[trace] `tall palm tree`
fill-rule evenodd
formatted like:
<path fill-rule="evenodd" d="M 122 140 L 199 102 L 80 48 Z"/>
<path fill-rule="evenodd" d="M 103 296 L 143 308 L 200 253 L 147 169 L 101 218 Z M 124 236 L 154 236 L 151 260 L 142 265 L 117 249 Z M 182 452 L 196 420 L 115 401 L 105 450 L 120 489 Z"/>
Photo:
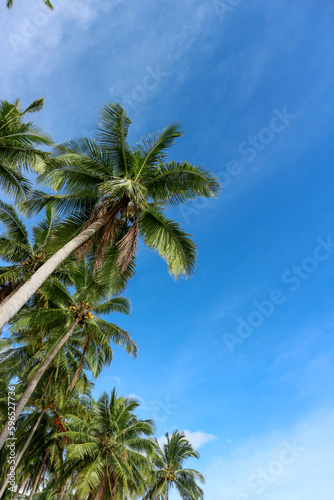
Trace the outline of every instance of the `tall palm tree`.
<path fill-rule="evenodd" d="M 187 469 L 183 467 L 183 462 L 190 458 L 198 458 L 199 454 L 191 445 L 182 432 L 175 431 L 171 436 L 166 432 L 166 443 L 160 446 L 157 440 L 155 440 L 155 452 L 154 461 L 157 469 L 152 476 L 150 491 L 145 495 L 145 500 L 168 500 L 169 492 L 173 487 L 177 490 L 183 500 L 202 500 L 204 496 L 203 490 L 198 486 L 197 481 L 204 483 L 204 477 L 197 471 L 193 469 Z"/>
<path fill-rule="evenodd" d="M 47 153 L 41 150 L 36 148 L 36 146 L 52 145 L 51 139 L 30 122 L 24 122 L 25 116 L 29 113 L 33 113 L 41 110 L 43 106 L 43 99 L 39 99 L 30 104 L 26 109 L 22 111 L 20 101 L 16 100 L 13 104 L 6 101 L 0 101 L 0 186 L 5 194 L 15 197 L 16 202 L 22 201 L 29 195 L 31 188 L 31 184 L 25 177 L 23 173 L 29 170 L 39 173 L 43 171 Z"/>
<path fill-rule="evenodd" d="M 152 441 L 148 437 L 153 433 L 154 429 L 152 421 L 138 419 L 134 413 L 139 404 L 136 400 L 119 396 L 113 390 L 110 396 L 105 392 L 93 406 L 89 421 L 70 415 L 69 422 L 71 430 L 61 434 L 71 439 L 67 447 L 64 471 L 64 477 L 72 474 L 76 469 L 78 478 L 76 485 L 76 490 L 79 498 L 86 498 L 100 500 L 118 500 L 128 498 L 134 498 L 143 492 L 144 482 L 152 466 L 148 455 L 152 450 Z"/>
<path fill-rule="evenodd" d="M 25 204 L 26 209 L 37 211 L 47 205 L 55 206 L 60 213 L 72 213 L 62 230 L 64 244 L 0 309 L 0 328 L 10 320 L 63 261 L 77 249 L 88 250 L 87 244 L 94 236 L 99 245 L 96 263 L 97 267 L 101 264 L 105 248 L 113 244 L 122 236 L 118 243 L 118 265 L 124 270 L 136 251 L 139 235 L 149 248 L 158 252 L 167 262 L 169 272 L 175 276 L 187 276 L 195 269 L 196 247 L 189 235 L 184 232 L 180 225 L 166 217 L 165 208 L 183 203 L 201 196 L 208 197 L 216 196 L 220 187 L 216 178 L 210 173 L 199 167 L 180 161 L 167 162 L 167 150 L 183 133 L 178 124 L 170 124 L 160 133 L 151 135 L 131 148 L 127 141 L 128 130 L 131 122 L 119 104 L 111 104 L 102 108 L 100 125 L 96 140 L 80 139 L 57 147 L 55 157 L 49 159 L 47 170 L 39 177 L 39 181 L 56 190 L 57 194 L 51 196 L 36 190 Z"/>
<path fill-rule="evenodd" d="M 23 457 L 29 460 L 29 456 L 34 456 L 40 447 L 42 442 L 42 447 L 48 447 L 53 462 L 58 461 L 59 468 L 59 455 L 62 456 L 65 448 L 58 449 L 61 443 L 59 439 L 55 439 L 55 432 L 66 431 L 66 421 L 64 415 L 70 411 L 75 412 L 84 416 L 87 412 L 82 404 L 85 399 L 76 396 L 69 398 L 66 389 L 66 378 L 60 372 L 56 373 L 56 367 L 55 363 L 47 378 L 46 385 L 41 387 L 39 394 L 35 394 L 34 400 L 31 407 L 26 409 L 25 413 L 20 416 L 17 423 L 16 438 L 17 436 L 17 446 L 15 460 L 15 470 L 17 470 Z M 8 468 L 7 457 L 6 460 L 0 461 L 0 468 L 6 476 L 0 489 L 0 498 L 2 498 L 7 487 L 10 478 L 6 473 Z"/>
<path fill-rule="evenodd" d="M 85 345 L 90 344 L 95 353 L 96 360 L 90 362 L 93 369 L 93 374 L 97 375 L 105 365 L 111 362 L 113 354 L 110 344 L 111 341 L 123 347 L 130 354 L 136 357 L 137 347 L 128 333 L 114 324 L 103 319 L 98 315 L 116 312 L 130 314 L 130 305 L 128 300 L 122 297 L 110 297 L 112 290 L 109 285 L 103 284 L 99 281 L 99 273 L 93 274 L 93 265 L 83 260 L 78 266 L 71 269 L 75 289 L 72 296 L 61 283 L 55 279 L 52 283 L 45 283 L 42 291 L 50 300 L 50 307 L 25 308 L 19 313 L 11 328 L 13 334 L 26 331 L 26 335 L 35 338 L 40 335 L 47 337 L 33 357 L 37 361 L 29 376 L 29 383 L 18 401 L 15 411 L 16 418 L 23 410 L 48 367 L 72 335 L 80 333 Z M 0 433 L 0 449 L 8 435 L 8 426 L 4 425 Z M 73 379 L 71 390 L 77 380 Z M 73 377 L 78 376 L 79 371 Z"/>

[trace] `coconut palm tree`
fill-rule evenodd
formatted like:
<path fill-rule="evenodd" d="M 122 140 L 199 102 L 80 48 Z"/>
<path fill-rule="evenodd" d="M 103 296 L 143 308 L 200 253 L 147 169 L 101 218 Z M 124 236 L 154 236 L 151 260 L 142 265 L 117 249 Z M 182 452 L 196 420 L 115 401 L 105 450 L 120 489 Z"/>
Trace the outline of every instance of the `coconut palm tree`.
<path fill-rule="evenodd" d="M 171 436 L 166 432 L 166 443 L 161 446 L 155 439 L 155 454 L 153 458 L 157 469 L 154 473 L 151 479 L 151 486 L 149 491 L 144 498 L 147 500 L 168 500 L 170 488 L 175 488 L 183 500 L 201 500 L 205 497 L 202 489 L 198 486 L 197 481 L 204 483 L 204 477 L 197 471 L 193 469 L 184 469 L 183 464 L 188 458 L 199 458 L 199 454 L 194 449 L 182 432 L 175 431 Z"/>
<path fill-rule="evenodd" d="M 137 346 L 130 337 L 128 333 L 114 324 L 103 319 L 98 315 L 116 312 L 130 314 L 130 305 L 128 300 L 122 297 L 111 297 L 112 291 L 111 287 L 112 283 L 108 285 L 99 281 L 99 272 L 93 274 L 93 264 L 83 259 L 80 264 L 72 267 L 71 272 L 75 289 L 72 295 L 66 289 L 57 279 L 46 283 L 41 291 L 50 301 L 49 307 L 30 307 L 22 310 L 17 316 L 11 328 L 12 334 L 23 334 L 40 342 L 40 336 L 43 343 L 34 355 L 35 365 L 29 374 L 29 382 L 18 402 L 15 410 L 16 418 L 23 410 L 48 367 L 61 350 L 71 336 L 79 334 L 83 340 L 83 346 L 86 346 L 87 355 L 91 357 L 91 366 L 94 375 L 98 375 L 103 367 L 112 361 L 113 353 L 110 342 L 123 347 L 131 356 L 136 356 Z M 0 448 L 2 447 L 8 434 L 8 426 L 5 424 L 0 434 Z M 83 362 L 74 376 L 71 387 L 73 389 L 76 379 L 82 368 Z M 45 342 L 43 337 L 48 338 Z"/>
<path fill-rule="evenodd" d="M 40 182 L 56 190 L 57 194 L 46 194 L 36 190 L 24 206 L 33 211 L 38 211 L 47 205 L 55 206 L 60 213 L 72 213 L 61 231 L 64 243 L 34 274 L 0 309 L 0 327 L 4 326 L 20 309 L 42 284 L 67 257 L 80 248 L 82 252 L 89 249 L 89 244 L 95 236 L 95 243 L 99 244 L 96 263 L 97 268 L 101 264 L 105 249 L 117 242 L 119 267 L 124 270 L 135 254 L 139 236 L 149 248 L 158 252 L 167 262 L 169 272 L 175 276 L 188 276 L 195 269 L 196 247 L 189 235 L 184 232 L 179 224 L 167 218 L 165 208 L 198 198 L 216 196 L 220 187 L 216 178 L 203 168 L 181 161 L 167 161 L 167 150 L 183 133 L 179 124 L 171 124 L 157 134 L 150 135 L 131 148 L 127 141 L 128 130 L 131 122 L 119 104 L 111 104 L 102 108 L 100 122 L 96 140 L 78 139 L 57 147 L 54 157 L 48 159 L 48 169 L 38 178 Z"/>
<path fill-rule="evenodd" d="M 32 228 L 32 239 L 29 238 L 29 234 L 23 219 L 14 207 L 4 202 L 0 201 L 0 223 L 4 231 L 3 235 L 0 238 L 0 258 L 9 264 L 0 268 L 0 301 L 2 304 L 18 290 L 47 259 L 53 253 L 49 251 L 50 243 L 54 237 L 55 230 L 60 220 L 50 206 L 46 207 L 45 218 L 39 224 Z M 71 284 L 71 276 L 65 263 L 56 270 L 54 275 L 67 284 Z"/>
<path fill-rule="evenodd" d="M 31 184 L 25 177 L 23 173 L 29 170 L 39 173 L 43 171 L 47 155 L 44 151 L 35 148 L 36 146 L 51 145 L 52 141 L 47 135 L 42 132 L 30 122 L 24 122 L 25 116 L 29 113 L 33 113 L 41 110 L 43 106 L 43 99 L 39 99 L 30 104 L 26 109 L 22 111 L 19 99 L 12 104 L 6 101 L 0 101 L 0 185 L 3 191 L 7 195 L 14 196 L 16 202 L 22 201 L 29 195 L 31 188 Z"/>
<path fill-rule="evenodd" d="M 114 389 L 110 396 L 105 392 L 92 407 L 91 415 L 87 421 L 76 416 L 69 416 L 69 424 L 71 430 L 60 434 L 69 438 L 70 442 L 67 447 L 63 478 L 77 470 L 77 476 L 76 491 L 79 498 L 114 500 L 129 498 L 134 498 L 143 492 L 145 479 L 152 467 L 148 454 L 153 451 L 152 441 L 148 437 L 153 433 L 154 429 L 152 421 L 138 419 L 134 413 L 139 404 L 136 400 L 117 395 Z"/>
<path fill-rule="evenodd" d="M 57 472 L 63 463 L 69 439 L 64 436 L 60 436 L 60 433 L 70 430 L 67 420 L 66 415 L 72 412 L 82 418 L 87 418 L 88 412 L 86 407 L 87 401 L 84 397 L 66 398 L 66 389 L 61 387 L 61 381 L 55 381 L 52 397 L 44 400 L 44 404 L 47 408 L 45 421 L 43 426 L 40 426 L 38 435 L 36 435 L 34 441 L 30 447 L 30 452 L 27 456 L 28 461 L 34 461 L 35 464 L 34 479 L 29 498 L 34 498 L 35 491 L 42 486 L 42 490 L 49 482 L 56 483 L 58 480 Z M 61 488 L 53 488 L 58 499 Z M 35 466 L 39 463 L 39 467 Z"/>
<path fill-rule="evenodd" d="M 64 447 L 56 434 L 67 429 L 65 417 L 66 413 L 73 412 L 84 417 L 88 414 L 86 407 L 89 402 L 88 395 L 81 396 L 73 392 L 69 398 L 67 390 L 69 377 L 63 365 L 59 366 L 54 363 L 42 379 L 31 403 L 20 416 L 17 422 L 16 431 L 17 443 L 15 461 L 15 469 L 21 477 L 26 472 L 24 464 L 36 455 L 43 454 L 43 447 L 47 447 L 51 458 L 51 462 L 55 464 L 55 467 L 59 467 L 64 451 Z M 2 499 L 9 481 L 8 471 L 8 456 L 4 455 L 3 459 L 0 458 L 0 469 L 3 475 L 3 479 L 0 491 L 0 497 Z M 22 384 L 16 384 L 16 390 L 19 395 Z"/>

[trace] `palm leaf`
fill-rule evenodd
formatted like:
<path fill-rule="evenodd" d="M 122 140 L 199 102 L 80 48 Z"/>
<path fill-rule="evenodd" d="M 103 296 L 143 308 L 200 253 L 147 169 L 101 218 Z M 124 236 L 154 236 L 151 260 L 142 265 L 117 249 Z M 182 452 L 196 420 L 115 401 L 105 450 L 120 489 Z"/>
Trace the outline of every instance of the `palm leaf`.
<path fill-rule="evenodd" d="M 167 263 L 169 272 L 176 277 L 181 276 L 189 276 L 194 270 L 196 259 L 196 246 L 189 235 L 183 231 L 178 223 L 170 220 L 162 213 L 157 211 L 150 207 L 149 209 L 140 213 L 139 220 L 139 224 L 142 236 L 144 241 L 151 250 L 156 250 Z"/>

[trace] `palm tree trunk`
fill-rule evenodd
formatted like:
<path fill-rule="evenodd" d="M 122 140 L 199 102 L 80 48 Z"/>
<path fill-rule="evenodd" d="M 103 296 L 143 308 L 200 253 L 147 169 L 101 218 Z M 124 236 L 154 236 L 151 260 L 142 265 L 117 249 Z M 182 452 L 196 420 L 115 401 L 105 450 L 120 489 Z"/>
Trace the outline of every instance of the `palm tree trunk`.
<path fill-rule="evenodd" d="M 40 414 L 34 426 L 31 431 L 29 436 L 25 444 L 17 458 L 15 464 L 15 471 L 22 457 L 30 443 L 31 440 L 40 422 L 46 411 L 45 408 Z M 0 499 L 1 499 L 6 489 L 7 485 L 9 481 L 9 476 L 6 476 L 6 479 L 0 491 Z"/>
<path fill-rule="evenodd" d="M 70 328 L 64 336 L 53 349 L 49 355 L 46 358 L 28 385 L 18 402 L 15 409 L 15 421 L 23 410 L 25 406 L 35 389 L 39 381 L 45 372 L 49 365 L 56 355 L 64 345 L 75 329 L 79 323 L 80 318 L 76 318 L 72 324 Z M 9 429 L 6 421 L 6 423 L 0 433 L 0 450 L 4 444 L 9 433 Z"/>
<path fill-rule="evenodd" d="M 25 493 L 28 487 L 30 478 L 30 473 L 25 483 L 24 488 L 22 494 L 22 496 L 26 494 Z"/>
<path fill-rule="evenodd" d="M 67 492 L 71 482 L 72 478 L 71 475 L 66 481 L 60 497 L 59 496 L 59 500 L 63 500 L 64 497 Z"/>
<path fill-rule="evenodd" d="M 106 222 L 108 220 L 109 214 L 107 214 L 91 224 L 78 235 L 60 249 L 37 270 L 21 288 L 4 304 L 0 306 L 0 329 L 4 327 L 23 306 L 45 281 L 57 268 L 62 262 L 78 248 L 92 237 Z"/>
<path fill-rule="evenodd" d="M 34 494 L 39 484 L 40 478 L 44 467 L 48 456 L 48 452 L 45 452 L 40 468 L 37 474 L 36 478 L 29 496 L 29 499 L 27 500 L 32 500 Z"/>
<path fill-rule="evenodd" d="M 81 371 L 83 365 L 84 359 L 84 357 L 89 345 L 89 338 L 87 338 L 84 345 L 82 354 L 80 362 L 76 371 L 72 382 L 70 388 L 69 386 L 69 391 L 70 393 L 73 389 L 75 385 Z"/>
<path fill-rule="evenodd" d="M 13 498 L 13 500 L 17 500 L 16 499 L 22 486 L 23 481 L 22 478 L 19 482 L 18 487 L 17 485 L 17 489 Z"/>
<path fill-rule="evenodd" d="M 23 281 L 15 287 L 8 295 L 4 297 L 4 299 L 0 301 L 0 306 L 2 307 L 11 297 L 15 295 L 15 294 L 18 290 L 24 283 L 24 281 Z"/>
<path fill-rule="evenodd" d="M 107 482 L 105 475 L 104 475 L 97 490 L 94 500 L 103 500 L 104 498 L 107 486 L 106 482 Z"/>

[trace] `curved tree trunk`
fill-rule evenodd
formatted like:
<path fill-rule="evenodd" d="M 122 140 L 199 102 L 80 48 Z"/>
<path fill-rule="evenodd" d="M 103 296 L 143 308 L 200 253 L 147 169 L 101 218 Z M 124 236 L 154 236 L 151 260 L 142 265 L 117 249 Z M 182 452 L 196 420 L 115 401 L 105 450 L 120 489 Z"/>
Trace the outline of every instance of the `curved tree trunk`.
<path fill-rule="evenodd" d="M 63 489 L 59 498 L 59 500 L 63 500 L 65 496 L 65 494 L 67 494 L 69 488 L 71 483 L 72 477 L 70 476 L 66 481 Z"/>
<path fill-rule="evenodd" d="M 23 282 L 14 287 L 14 289 L 0 301 L 0 306 L 2 307 L 18 290 L 24 283 L 24 281 L 21 281 Z"/>
<path fill-rule="evenodd" d="M 23 482 L 23 480 L 21 480 L 18 485 L 17 489 L 13 498 L 13 500 L 17 500 L 16 499 L 22 486 Z"/>
<path fill-rule="evenodd" d="M 45 372 L 49 365 L 56 355 L 64 345 L 75 329 L 78 325 L 80 320 L 81 319 L 77 318 L 72 324 L 69 330 L 53 349 L 49 355 L 46 358 L 28 385 L 18 402 L 15 409 L 15 421 L 23 410 L 36 387 L 39 381 Z M 0 449 L 2 448 L 9 433 L 7 421 L 0 434 Z"/>
<path fill-rule="evenodd" d="M 32 500 L 34 494 L 39 484 L 41 475 L 44 467 L 46 463 L 48 455 L 48 452 L 45 452 L 41 465 L 37 474 L 36 478 L 29 496 L 29 499 L 27 500 Z"/>
<path fill-rule="evenodd" d="M 94 500 L 102 500 L 104 499 L 107 487 L 107 481 L 105 473 L 103 477 L 101 480 L 98 488 L 95 495 Z"/>
<path fill-rule="evenodd" d="M 70 387 L 69 388 L 69 392 L 71 392 L 74 388 L 77 380 L 81 371 L 83 365 L 85 354 L 88 348 L 89 344 L 89 337 L 88 337 L 85 342 L 85 344 L 83 348 L 82 356 L 77 369 L 74 376 L 73 380 Z"/>
<path fill-rule="evenodd" d="M 29 299 L 39 288 L 44 282 L 66 258 L 74 252 L 78 248 L 92 237 L 106 222 L 110 214 L 107 214 L 91 224 L 78 235 L 60 249 L 31 276 L 27 282 L 23 284 L 12 297 L 4 304 L 0 306 L 0 329 L 4 327 L 23 306 Z"/>
<path fill-rule="evenodd" d="M 26 492 L 28 488 L 31 474 L 30 473 L 24 485 L 23 492 L 22 491 L 22 496 L 25 495 Z"/>
<path fill-rule="evenodd" d="M 35 432 L 38 427 L 41 420 L 46 411 L 45 408 L 40 414 L 35 424 L 32 429 L 26 442 L 19 455 L 18 455 L 14 465 L 15 469 L 16 470 L 19 463 L 22 457 L 30 443 L 31 440 Z M 0 499 L 1 499 L 6 489 L 7 485 L 9 481 L 9 476 L 7 475 L 4 483 L 0 491 Z"/>

